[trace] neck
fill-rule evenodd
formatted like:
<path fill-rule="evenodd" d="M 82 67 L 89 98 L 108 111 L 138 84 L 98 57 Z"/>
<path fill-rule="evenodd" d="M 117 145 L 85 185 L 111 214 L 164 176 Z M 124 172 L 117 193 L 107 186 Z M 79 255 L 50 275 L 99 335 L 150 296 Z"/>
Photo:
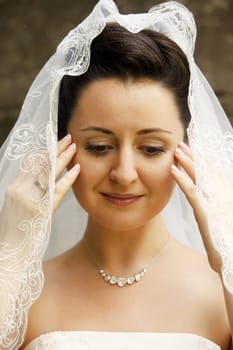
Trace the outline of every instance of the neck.
<path fill-rule="evenodd" d="M 113 274 L 128 273 L 148 266 L 155 256 L 159 253 L 166 243 L 168 239 L 168 233 L 165 227 L 161 216 L 157 216 L 141 227 L 127 231 L 121 231 L 102 227 L 96 222 L 89 218 L 87 228 L 84 237 L 87 253 L 92 262 L 97 264 Z"/>

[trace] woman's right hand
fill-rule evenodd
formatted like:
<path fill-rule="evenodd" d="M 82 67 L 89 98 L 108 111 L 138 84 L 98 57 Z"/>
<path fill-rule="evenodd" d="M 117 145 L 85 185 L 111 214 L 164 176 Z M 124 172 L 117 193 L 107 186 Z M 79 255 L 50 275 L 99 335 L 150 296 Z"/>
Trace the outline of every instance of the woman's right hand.
<path fill-rule="evenodd" d="M 47 190 L 46 179 L 46 171 L 38 173 L 37 175 L 30 172 L 26 172 L 20 171 L 6 190 L 4 204 L 0 212 L 0 244 L 6 240 L 12 248 L 18 246 L 23 237 L 19 234 L 22 231 L 23 235 L 28 230 L 25 228 L 26 222 L 29 227 L 31 224 L 31 220 L 38 212 L 38 202 L 44 195 Z M 52 208 L 54 213 L 68 191 L 76 180 L 80 170 L 79 163 L 70 168 L 62 177 L 61 175 L 65 169 L 70 167 L 69 165 L 76 152 L 76 145 L 72 141 L 71 135 L 68 135 L 57 143 L 57 157 L 55 175 L 56 173 L 56 181 L 54 189 L 54 195 Z M 33 164 L 38 164 L 40 167 L 40 158 L 37 156 L 32 156 L 30 159 Z M 24 227 L 21 226 L 23 222 Z"/>
<path fill-rule="evenodd" d="M 75 143 L 72 143 L 72 138 L 70 133 L 58 142 L 57 149 L 56 175 L 56 182 L 54 190 L 53 210 L 53 214 L 62 201 L 64 197 L 75 181 L 80 172 L 80 168 L 79 164 L 76 164 L 70 169 L 58 180 L 60 176 L 70 163 L 76 152 L 77 151 Z"/>
<path fill-rule="evenodd" d="M 42 282 L 41 272 L 38 261 L 42 249 L 41 239 L 47 237 L 41 231 L 46 225 L 46 221 L 41 220 L 41 216 L 38 210 L 41 204 L 43 212 L 43 204 L 47 205 L 47 182 L 49 177 L 50 165 L 47 153 L 42 151 L 35 153 L 31 152 L 25 161 L 24 166 L 30 166 L 30 171 L 24 171 L 21 169 L 7 188 L 5 194 L 5 200 L 0 212 L 0 334 L 0 348 L 2 349 L 1 344 L 12 344 L 19 339 L 19 329 L 24 330 L 24 323 L 20 322 L 25 318 L 24 307 L 26 304 L 25 311 L 37 295 L 36 289 L 39 292 Z M 76 146 L 72 141 L 71 135 L 69 135 L 58 142 L 55 176 L 56 180 L 54 190 L 53 213 L 78 176 L 80 167 L 77 164 L 70 168 L 70 164 L 76 152 Z M 18 306 L 18 311 L 12 314 L 12 308 Z M 67 167 L 71 169 L 61 176 L 61 175 Z M 39 233 L 39 240 L 34 239 Z M 46 201 L 41 201 L 44 197 Z"/>

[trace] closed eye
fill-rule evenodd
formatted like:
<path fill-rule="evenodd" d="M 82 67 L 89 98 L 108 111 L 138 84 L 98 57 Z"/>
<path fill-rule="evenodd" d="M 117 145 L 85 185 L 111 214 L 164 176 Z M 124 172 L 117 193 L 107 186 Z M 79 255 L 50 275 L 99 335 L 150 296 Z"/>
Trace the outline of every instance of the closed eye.
<path fill-rule="evenodd" d="M 85 148 L 87 151 L 97 156 L 102 156 L 106 154 L 109 150 L 113 149 L 113 146 L 107 145 L 102 145 L 88 144 L 90 145 L 86 145 Z"/>
<path fill-rule="evenodd" d="M 91 153 L 96 156 L 104 156 L 108 154 L 108 152 L 114 149 L 114 147 L 110 145 L 93 144 L 89 144 L 85 146 L 85 149 L 90 153 Z M 156 157 L 163 153 L 165 153 L 165 150 L 162 148 L 149 145 L 150 146 L 141 146 L 137 148 L 142 151 L 147 157 Z"/>
<path fill-rule="evenodd" d="M 140 150 L 142 150 L 145 155 L 149 157 L 154 157 L 158 156 L 163 153 L 165 153 L 165 150 L 164 149 L 160 147 L 150 146 L 142 146 L 141 145 Z"/>

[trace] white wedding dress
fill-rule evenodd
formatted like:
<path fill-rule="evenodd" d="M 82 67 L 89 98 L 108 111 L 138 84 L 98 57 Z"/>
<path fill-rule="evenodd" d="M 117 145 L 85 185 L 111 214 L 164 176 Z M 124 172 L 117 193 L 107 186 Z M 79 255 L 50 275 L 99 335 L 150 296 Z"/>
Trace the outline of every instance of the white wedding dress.
<path fill-rule="evenodd" d="M 220 350 L 219 346 L 206 338 L 190 333 L 163 333 L 119 332 L 105 332 L 83 331 L 66 331 L 62 332 L 53 332 L 45 334 L 33 340 L 26 346 L 25 350 Z"/>

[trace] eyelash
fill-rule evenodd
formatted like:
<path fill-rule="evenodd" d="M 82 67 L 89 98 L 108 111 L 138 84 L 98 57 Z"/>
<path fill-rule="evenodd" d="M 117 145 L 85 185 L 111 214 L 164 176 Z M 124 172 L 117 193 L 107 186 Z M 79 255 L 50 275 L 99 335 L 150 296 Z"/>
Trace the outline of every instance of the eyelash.
<path fill-rule="evenodd" d="M 165 151 L 163 148 L 152 146 L 142 146 L 141 149 L 145 149 L 146 147 L 147 151 L 147 152 L 143 152 L 145 153 L 147 157 L 152 157 L 150 158 L 156 157 L 166 152 Z M 149 149 L 153 150 L 153 152 L 151 153 L 148 152 Z"/>
<path fill-rule="evenodd" d="M 106 155 L 108 151 L 112 150 L 113 148 L 112 146 L 102 145 L 92 145 L 90 144 L 85 146 L 85 149 L 89 152 L 93 154 L 98 157 L 104 156 Z M 149 153 L 144 151 L 145 155 L 150 158 L 156 157 L 163 153 L 165 153 L 165 150 L 162 148 L 151 146 L 143 146 L 139 149 L 145 150 L 146 148 L 148 152 L 148 149 L 152 149 L 153 151 L 153 153 Z"/>
<path fill-rule="evenodd" d="M 106 155 L 108 151 L 112 149 L 112 147 L 111 146 L 103 145 L 96 145 L 92 144 L 94 145 L 88 144 L 90 145 L 85 146 L 85 149 L 89 152 L 93 154 L 98 157 L 98 156 L 102 156 Z"/>

